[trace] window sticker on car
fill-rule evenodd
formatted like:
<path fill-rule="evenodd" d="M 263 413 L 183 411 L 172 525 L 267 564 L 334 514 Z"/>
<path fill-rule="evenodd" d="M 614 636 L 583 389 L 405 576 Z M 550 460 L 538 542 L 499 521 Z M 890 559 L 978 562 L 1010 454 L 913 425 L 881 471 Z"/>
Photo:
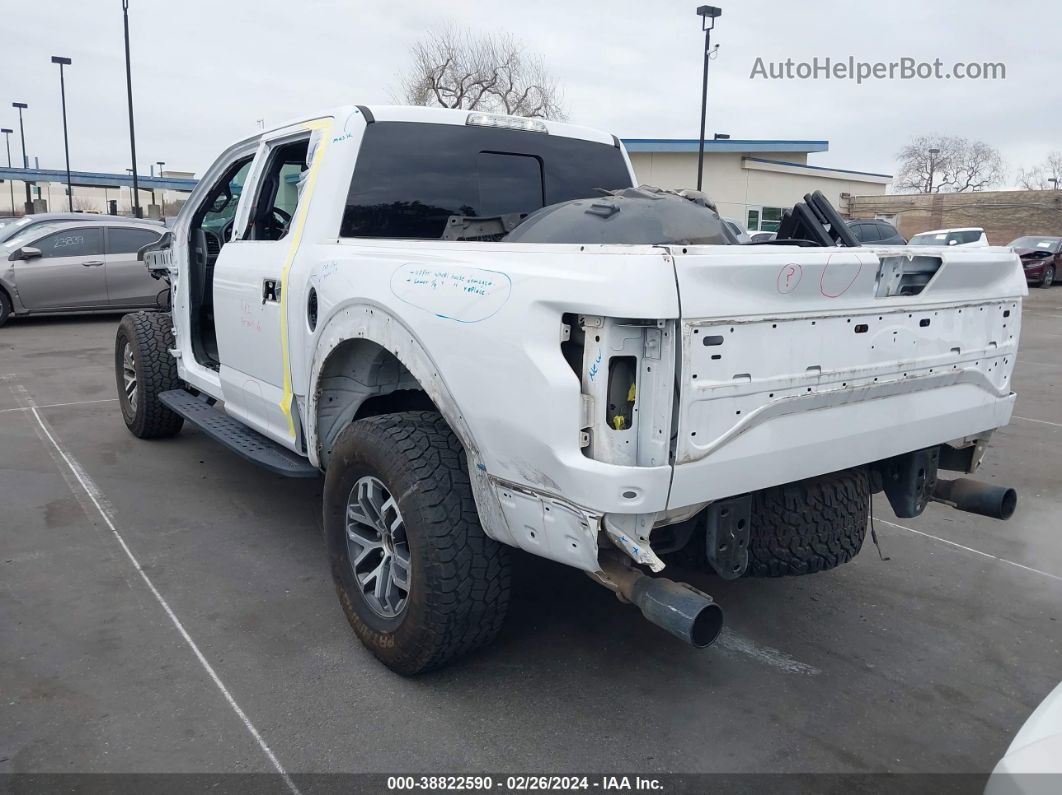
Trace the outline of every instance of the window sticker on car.
<path fill-rule="evenodd" d="M 1050 241 L 1040 241 L 1037 245 L 1038 248 L 1050 248 L 1051 244 Z"/>
<path fill-rule="evenodd" d="M 53 248 L 58 248 L 62 247 L 80 245 L 84 243 L 84 237 L 80 235 L 70 235 L 68 236 L 58 237 L 53 245 Z"/>

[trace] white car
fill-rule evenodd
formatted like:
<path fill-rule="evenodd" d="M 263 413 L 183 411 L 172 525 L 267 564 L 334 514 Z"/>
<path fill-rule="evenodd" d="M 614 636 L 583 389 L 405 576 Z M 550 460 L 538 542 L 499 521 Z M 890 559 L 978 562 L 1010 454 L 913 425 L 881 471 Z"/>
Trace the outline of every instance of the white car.
<path fill-rule="evenodd" d="M 752 239 L 749 233 L 741 223 L 733 219 L 727 218 L 722 218 L 723 222 L 736 239 L 738 243 L 745 244 L 752 242 Z"/>
<path fill-rule="evenodd" d="M 129 430 L 140 438 L 173 436 L 187 420 L 230 449 L 280 475 L 323 478 L 323 526 L 339 602 L 356 635 L 386 666 L 407 675 L 435 668 L 495 638 L 508 607 L 511 546 L 582 570 L 665 629 L 697 648 L 711 644 L 723 626 L 720 606 L 692 586 L 657 577 L 667 552 L 695 548 L 700 567 L 724 578 L 810 574 L 846 563 L 861 549 L 872 491 L 884 490 L 898 517 L 918 516 L 930 500 L 1004 519 L 1015 510 L 1013 489 L 937 477 L 938 471 L 974 472 L 994 429 L 1008 423 L 1015 399 L 1011 386 L 1026 281 L 1015 254 L 926 247 L 920 257 L 852 245 L 837 211 L 816 191 L 793 217 L 816 227 L 786 232 L 806 245 L 736 246 L 712 207 L 680 192 L 637 186 L 623 145 L 611 134 L 553 121 L 419 107 L 345 106 L 253 133 L 226 149 L 193 190 L 172 229 L 143 254 L 149 268 L 172 285 L 172 312 L 128 314 L 117 327 L 115 361 L 120 411 Z"/>
<path fill-rule="evenodd" d="M 967 247 L 989 247 L 989 243 L 986 234 L 982 228 L 973 227 L 969 228 L 944 229 L 928 231 L 915 235 L 908 241 L 908 245 L 958 246 Z"/>
<path fill-rule="evenodd" d="M 986 795 L 1053 795 L 1058 792 L 1062 783 L 1062 684 L 1059 684 L 1041 703 L 1026 721 L 993 771 L 985 791 Z"/>

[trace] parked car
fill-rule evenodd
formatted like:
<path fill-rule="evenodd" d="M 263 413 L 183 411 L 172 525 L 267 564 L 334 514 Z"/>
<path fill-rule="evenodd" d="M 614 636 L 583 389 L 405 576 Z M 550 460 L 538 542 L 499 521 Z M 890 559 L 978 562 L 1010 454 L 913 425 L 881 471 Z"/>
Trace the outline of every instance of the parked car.
<path fill-rule="evenodd" d="M 577 568 L 640 609 L 645 617 L 693 646 L 708 646 L 722 630 L 722 611 L 706 593 L 655 575 L 668 564 L 659 555 L 686 548 L 698 567 L 726 579 L 811 574 L 846 563 L 864 543 L 871 492 L 883 489 L 897 517 L 917 517 L 931 500 L 1002 519 L 1014 513 L 1015 490 L 937 474 L 975 471 L 993 430 L 1008 423 L 1016 396 L 1010 388 L 1025 281 L 1012 253 L 929 248 L 932 257 L 896 257 L 871 269 L 842 220 L 821 194 L 811 194 L 791 224 L 812 247 L 736 246 L 715 210 L 672 192 L 636 185 L 624 149 L 610 134 L 552 121 L 422 107 L 346 106 L 250 134 L 223 151 L 194 189 L 172 229 L 143 253 L 146 265 L 172 283 L 172 312 L 130 312 L 115 330 L 115 376 L 119 410 L 130 432 L 143 439 L 175 436 L 187 420 L 228 449 L 280 475 L 323 478 L 323 528 L 339 602 L 356 635 L 384 663 L 404 675 L 429 670 L 490 641 L 501 627 L 509 599 L 509 546 Z M 203 227 L 221 212 L 230 216 L 212 251 Z M 951 279 L 931 281 L 928 268 L 951 267 Z M 249 174 L 238 201 L 231 199 L 233 178 Z M 298 198 L 282 189 L 304 173 Z"/>
<path fill-rule="evenodd" d="M 906 245 L 907 241 L 892 224 L 886 221 L 877 219 L 852 219 L 847 222 L 849 228 L 856 239 L 862 244 L 887 245 Z"/>
<path fill-rule="evenodd" d="M 915 235 L 908 241 L 909 245 L 958 246 L 973 247 L 986 247 L 990 245 L 983 228 L 957 228 L 955 229 L 943 229 L 929 231 Z"/>
<path fill-rule="evenodd" d="M 738 243 L 746 244 L 752 242 L 751 238 L 749 234 L 741 223 L 735 220 L 727 218 L 723 218 L 722 220 L 726 227 L 733 235 L 736 239 Z"/>
<path fill-rule="evenodd" d="M 1023 236 L 1012 241 L 1008 247 L 1018 254 L 1028 283 L 1046 288 L 1051 286 L 1056 275 L 1062 267 L 1062 237 L 1044 236 Z"/>
<path fill-rule="evenodd" d="M 753 231 L 748 233 L 751 241 L 754 243 L 770 241 L 776 239 L 777 233 L 773 231 Z"/>
<path fill-rule="evenodd" d="M 157 223 L 126 220 L 119 223 L 108 217 L 101 221 L 98 216 L 82 215 L 79 222 L 58 222 L 29 224 L 17 235 L 0 244 L 0 327 L 12 316 L 40 314 L 90 312 L 103 310 L 156 307 L 158 295 L 166 286 L 154 278 L 137 258 L 138 249 L 157 241 L 165 230 Z"/>
<path fill-rule="evenodd" d="M 994 769 L 985 790 L 985 795 L 1039 795 L 1050 792 L 1059 792 L 1057 787 L 1062 777 L 1062 684 L 1059 684 L 1041 703 L 1025 722 Z"/>
<path fill-rule="evenodd" d="M 132 223 L 141 225 L 148 224 L 159 226 L 163 226 L 161 221 L 134 218 L 127 216 L 122 216 L 87 213 L 43 213 L 0 218 L 0 244 L 17 235 L 41 224 L 50 224 L 58 222 L 80 222 L 89 221 L 97 223 L 118 224 Z"/>

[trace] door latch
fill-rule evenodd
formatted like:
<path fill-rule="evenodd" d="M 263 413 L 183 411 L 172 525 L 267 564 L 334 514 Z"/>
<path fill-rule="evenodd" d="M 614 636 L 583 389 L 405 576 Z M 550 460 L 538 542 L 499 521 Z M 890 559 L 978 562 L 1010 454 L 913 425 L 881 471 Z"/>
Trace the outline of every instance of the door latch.
<path fill-rule="evenodd" d="M 277 303 L 280 301 L 281 287 L 275 279 L 267 279 L 263 281 L 263 292 L 262 303 L 270 302 Z"/>

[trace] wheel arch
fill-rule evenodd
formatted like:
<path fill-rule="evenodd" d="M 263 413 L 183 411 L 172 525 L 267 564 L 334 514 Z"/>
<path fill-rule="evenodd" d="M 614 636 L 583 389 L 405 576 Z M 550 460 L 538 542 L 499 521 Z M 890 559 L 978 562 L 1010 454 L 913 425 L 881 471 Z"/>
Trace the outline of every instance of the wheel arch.
<path fill-rule="evenodd" d="M 421 391 L 451 428 L 465 450 L 471 483 L 482 525 L 488 536 L 511 544 L 509 530 L 500 505 L 492 487 L 475 438 L 435 361 L 414 332 L 397 317 L 378 305 L 361 304 L 344 307 L 331 316 L 318 336 L 311 365 L 306 401 L 307 452 L 312 463 L 326 471 L 333 445 L 340 432 L 358 417 L 358 413 L 368 400 L 405 391 Z M 394 410 L 408 410 L 404 405 Z"/>
<path fill-rule="evenodd" d="M 13 287 L 13 285 L 9 285 L 0 279 L 0 292 L 6 297 L 11 308 L 11 312 L 13 316 L 21 313 L 25 310 L 18 299 L 17 292 Z"/>
<path fill-rule="evenodd" d="M 307 396 L 307 450 L 316 465 L 326 468 L 336 438 L 343 428 L 355 419 L 367 402 L 402 392 L 421 392 L 443 417 L 464 446 L 471 468 L 480 463 L 478 448 L 458 405 L 434 361 L 420 340 L 402 321 L 379 306 L 360 305 L 347 307 L 333 315 L 319 335 L 311 366 Z M 375 409 L 370 414 L 386 413 Z"/>

